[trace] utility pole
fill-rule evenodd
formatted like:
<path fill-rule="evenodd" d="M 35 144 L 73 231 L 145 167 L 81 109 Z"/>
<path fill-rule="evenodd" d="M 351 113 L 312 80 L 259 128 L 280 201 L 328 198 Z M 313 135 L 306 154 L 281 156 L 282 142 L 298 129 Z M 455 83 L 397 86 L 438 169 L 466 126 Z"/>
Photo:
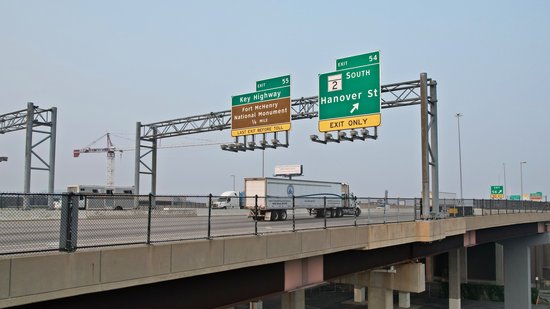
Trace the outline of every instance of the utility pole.
<path fill-rule="evenodd" d="M 460 117 L 464 116 L 460 113 L 457 113 L 455 116 L 457 117 L 458 131 L 458 137 L 459 157 L 459 167 L 460 187 L 460 195 L 461 201 L 463 198 L 463 188 L 462 169 L 461 150 L 461 144 L 460 125 Z"/>
<path fill-rule="evenodd" d="M 507 185 L 506 182 L 506 165 L 507 164 L 503 163 L 504 181 L 504 199 L 508 199 L 505 197 L 507 197 L 506 190 Z"/>
<path fill-rule="evenodd" d="M 521 200 L 523 200 L 523 170 L 522 165 L 528 163 L 525 161 L 521 161 L 520 164 L 520 184 Z"/>

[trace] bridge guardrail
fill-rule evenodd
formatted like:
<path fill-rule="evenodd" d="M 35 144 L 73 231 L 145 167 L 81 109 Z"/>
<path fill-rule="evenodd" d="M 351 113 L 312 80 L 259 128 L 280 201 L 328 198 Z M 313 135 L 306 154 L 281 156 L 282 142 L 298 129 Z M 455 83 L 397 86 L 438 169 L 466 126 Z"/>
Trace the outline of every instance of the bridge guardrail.
<path fill-rule="evenodd" d="M 0 193 L 0 255 L 32 253 L 51 251 L 73 251 L 84 248 L 138 244 L 148 244 L 169 241 L 208 239 L 231 236 L 288 232 L 313 229 L 323 229 L 346 226 L 359 226 L 371 224 L 413 221 L 421 218 L 422 200 L 418 198 L 332 197 L 269 197 L 271 207 L 279 208 L 278 219 L 282 219 L 284 209 L 284 220 L 269 222 L 259 220 L 274 218 L 253 216 L 264 208 L 266 199 L 262 197 L 241 197 L 240 201 L 251 200 L 254 204 L 248 209 L 218 209 L 213 207 L 216 201 L 226 197 L 212 196 L 166 196 L 114 194 L 40 194 Z M 440 199 L 441 212 L 431 212 L 432 219 L 459 216 L 478 216 L 550 211 L 550 202 L 471 199 Z M 345 206 L 341 212 L 339 206 Z"/>

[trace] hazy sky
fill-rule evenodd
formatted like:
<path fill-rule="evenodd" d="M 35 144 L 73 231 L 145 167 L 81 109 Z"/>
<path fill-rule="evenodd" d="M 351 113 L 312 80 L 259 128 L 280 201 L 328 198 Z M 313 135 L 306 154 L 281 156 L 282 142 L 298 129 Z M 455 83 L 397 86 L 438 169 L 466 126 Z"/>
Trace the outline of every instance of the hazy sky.
<path fill-rule="evenodd" d="M 523 167 L 524 192 L 550 192 L 549 102 L 547 95 L 550 72 L 550 1 L 337 1 L 0 1 L 0 115 L 20 110 L 30 101 L 43 108 L 58 107 L 57 163 L 55 189 L 60 191 L 70 184 L 105 184 L 106 154 L 85 154 L 73 159 L 71 150 L 86 146 L 106 132 L 114 132 L 114 144 L 121 149 L 134 149 L 135 122 L 148 123 L 230 109 L 231 96 L 254 91 L 255 81 L 288 74 L 292 76 L 291 97 L 318 95 L 318 74 L 335 70 L 335 59 L 377 50 L 381 53 L 382 84 L 415 80 L 422 71 L 438 82 L 440 191 L 459 193 L 458 136 L 456 113 L 462 113 L 461 127 L 464 197 L 489 197 L 489 186 L 504 182 L 504 162 L 508 193 L 520 194 L 520 161 L 528 161 Z M 304 164 L 305 178 L 347 182 L 356 194 L 362 196 L 382 196 L 387 188 L 391 196 L 410 197 L 419 196 L 421 191 L 420 148 L 420 108 L 415 106 L 383 110 L 378 141 L 323 145 L 310 142 L 308 135 L 317 133 L 317 119 L 293 121 L 289 148 L 265 151 L 265 175 L 271 175 L 276 164 Z M 262 151 L 234 153 L 222 151 L 217 146 L 160 149 L 158 165 L 158 192 L 168 194 L 218 194 L 233 187 L 233 174 L 237 179 L 237 189 L 242 189 L 244 177 L 262 176 Z M 25 131 L 0 135 L 0 156 L 8 156 L 10 161 L 0 163 L 0 192 L 23 191 Z M 191 145 L 231 141 L 230 130 L 162 140 L 162 145 Z M 116 185 L 133 185 L 134 153 L 126 150 L 116 161 Z M 37 192 L 47 189 L 47 172 L 33 171 L 32 191 Z M 142 177 L 142 193 L 148 193 L 149 178 Z M 47 147 L 40 152 L 47 158 Z"/>

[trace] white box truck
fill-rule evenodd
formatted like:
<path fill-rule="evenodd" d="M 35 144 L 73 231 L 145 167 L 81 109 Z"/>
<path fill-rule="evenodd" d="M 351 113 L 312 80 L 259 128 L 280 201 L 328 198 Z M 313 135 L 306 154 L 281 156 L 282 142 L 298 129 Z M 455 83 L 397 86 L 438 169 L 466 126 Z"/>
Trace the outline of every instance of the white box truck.
<path fill-rule="evenodd" d="M 356 204 L 355 198 L 349 191 L 349 187 L 346 183 L 318 181 L 275 178 L 265 178 L 245 178 L 245 208 L 250 209 L 250 217 L 255 217 L 259 220 L 274 221 L 283 220 L 287 220 L 287 211 L 294 209 L 307 209 L 310 215 L 318 217 L 340 217 L 344 215 L 360 216 L 361 211 Z"/>

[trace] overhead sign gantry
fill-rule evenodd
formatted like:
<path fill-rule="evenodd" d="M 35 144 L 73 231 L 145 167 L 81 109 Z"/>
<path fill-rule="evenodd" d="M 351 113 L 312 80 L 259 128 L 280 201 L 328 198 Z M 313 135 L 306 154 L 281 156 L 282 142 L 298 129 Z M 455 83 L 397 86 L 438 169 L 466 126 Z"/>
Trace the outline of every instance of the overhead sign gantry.
<path fill-rule="evenodd" d="M 54 107 L 47 109 L 40 108 L 30 101 L 25 109 L 1 115 L 0 116 L 0 134 L 3 134 L 15 131 L 26 130 L 25 156 L 24 177 L 24 186 L 23 193 L 31 193 L 31 170 L 48 171 L 48 193 L 53 193 L 54 189 L 56 146 L 57 108 Z M 38 146 L 49 140 L 48 162 L 39 155 Z M 34 156 L 38 161 L 36 166 L 32 166 Z M 49 205 L 51 206 L 53 201 L 50 198 Z M 39 137 L 38 141 L 32 137 Z M 30 205 L 25 202 L 24 207 Z M 5 160 L 0 159 L 0 161 L 7 161 L 7 156 Z"/>
<path fill-rule="evenodd" d="M 426 73 L 421 73 L 419 80 L 414 80 L 382 85 L 378 95 L 382 95 L 381 102 L 381 109 L 420 105 L 421 127 L 422 177 L 422 218 L 430 218 L 429 208 L 431 204 L 439 212 L 439 188 L 437 128 L 437 81 L 428 78 Z M 136 122 L 135 181 L 135 191 L 140 193 L 140 175 L 151 175 L 151 194 L 156 195 L 157 163 L 157 143 L 159 139 L 194 134 L 231 129 L 231 110 L 204 114 L 146 124 Z M 291 120 L 319 118 L 319 96 L 297 98 L 291 101 Z M 265 139 L 259 145 L 252 147 L 246 143 L 237 143 L 233 145 L 222 145 L 222 149 L 233 151 L 248 149 L 275 147 L 281 144 L 267 145 Z M 376 138 L 376 127 L 374 127 L 375 135 L 370 136 L 366 129 L 362 129 L 361 136 L 352 128 L 350 137 L 345 137 L 341 131 L 338 135 L 338 141 L 372 138 Z M 430 199 L 430 186 L 433 193 Z"/>

